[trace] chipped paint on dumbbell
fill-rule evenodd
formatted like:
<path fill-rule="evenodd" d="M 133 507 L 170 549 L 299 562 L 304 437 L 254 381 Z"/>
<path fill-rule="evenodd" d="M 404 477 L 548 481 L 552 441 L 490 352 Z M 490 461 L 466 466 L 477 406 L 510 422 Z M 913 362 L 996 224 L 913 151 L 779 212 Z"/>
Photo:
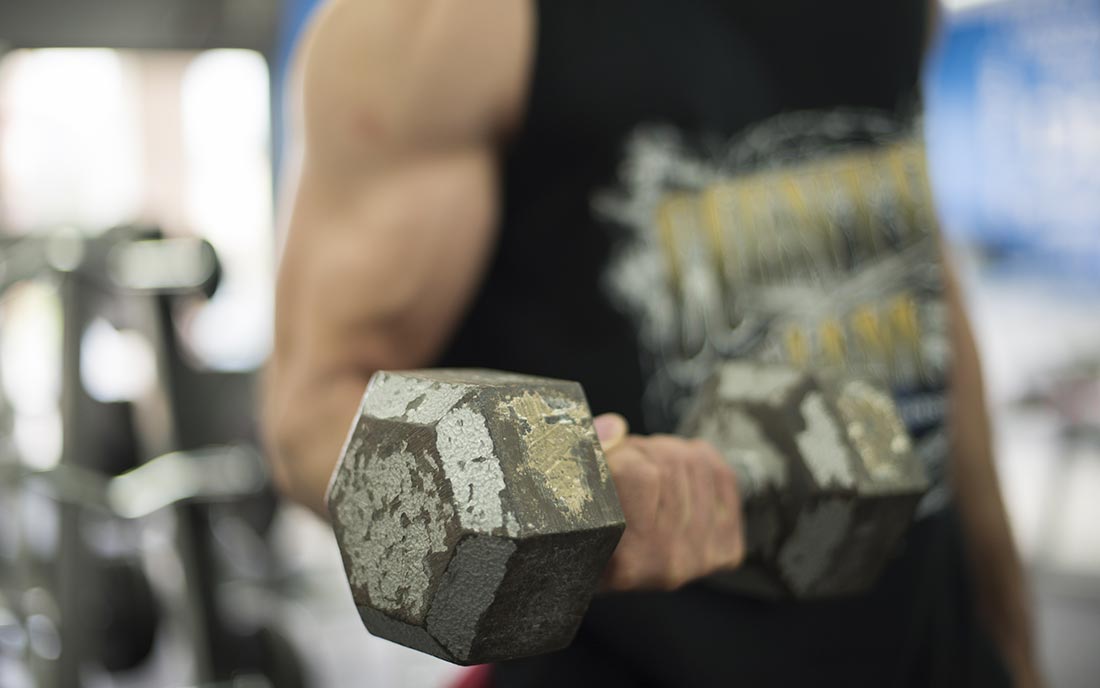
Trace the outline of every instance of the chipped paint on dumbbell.
<path fill-rule="evenodd" d="M 796 596 L 807 596 L 828 572 L 841 550 L 852 525 L 854 504 L 848 497 L 804 505 L 798 514 L 794 526 L 779 551 L 776 562 L 781 576 Z M 807 392 L 798 406 L 806 428 L 795 435 L 795 442 L 802 457 L 814 457 L 802 462 L 811 475 L 818 490 L 838 489 L 846 492 L 855 490 L 856 477 L 852 451 L 846 440 L 846 429 L 829 407 L 821 390 Z"/>
<path fill-rule="evenodd" d="M 484 417 L 466 405 L 449 410 L 436 424 L 437 446 L 444 468 L 445 475 L 451 486 L 461 526 L 477 532 L 489 532 L 507 525 L 506 532 L 512 536 L 519 531 L 514 516 L 509 513 L 506 520 L 500 497 L 505 488 L 504 478 Z"/>
<path fill-rule="evenodd" d="M 354 597 L 366 625 L 375 634 L 462 664 L 558 648 L 568 641 L 624 524 L 581 388 L 577 384 L 492 371 L 434 370 L 377 373 L 370 383 L 329 490 L 328 503 Z M 527 590 L 523 582 L 546 573 L 546 556 L 564 558 L 555 577 Z M 546 638 L 525 638 L 525 626 L 544 627 Z"/>
<path fill-rule="evenodd" d="M 329 506 L 354 596 L 365 624 L 375 634 L 459 663 L 492 661 L 559 649 L 570 640 L 625 525 L 583 395 L 578 384 L 485 371 L 414 371 L 378 374 L 370 386 L 330 489 Z M 713 440 L 741 473 L 750 561 L 726 580 L 734 588 L 769 595 L 822 596 L 854 591 L 868 585 L 907 525 L 924 482 L 888 395 L 843 380 L 840 386 L 790 368 L 745 362 L 725 364 L 704 388 L 684 432 Z"/>
<path fill-rule="evenodd" d="M 367 393 L 363 398 L 362 414 L 382 419 L 399 419 L 410 423 L 429 424 L 437 422 L 461 400 L 470 390 L 468 386 L 423 378 L 413 378 L 381 372 L 371 379 Z"/>
<path fill-rule="evenodd" d="M 803 399 L 799 408 L 805 423 L 805 429 L 795 435 L 796 444 L 803 457 L 814 457 L 814 461 L 806 461 L 805 465 L 812 475 L 817 485 L 823 488 L 831 486 L 850 488 L 855 482 L 852 463 L 851 450 L 845 440 L 844 428 L 839 426 L 834 415 L 827 406 L 823 394 L 818 391 L 810 391 Z"/>
<path fill-rule="evenodd" d="M 740 571 L 714 579 L 719 586 L 771 596 L 822 597 L 854 591 L 870 582 L 911 519 L 917 501 L 927 487 L 921 463 L 914 453 L 891 397 L 869 383 L 835 374 L 811 373 L 793 367 L 749 361 L 732 361 L 722 364 L 702 388 L 680 431 L 685 434 L 699 436 L 715 444 L 738 473 L 746 516 L 747 561 Z"/>
<path fill-rule="evenodd" d="M 584 474 L 584 468 L 572 453 L 577 444 L 578 427 L 588 419 L 587 410 L 568 400 L 547 398 L 524 391 L 518 396 L 501 400 L 498 408 L 502 414 L 513 413 L 519 423 L 519 431 L 528 460 L 525 467 L 531 476 L 541 481 L 564 508 L 574 515 L 579 515 L 585 504 L 592 500 L 592 491 Z M 605 462 L 599 464 L 602 479 L 609 478 Z"/>
<path fill-rule="evenodd" d="M 365 430 L 357 425 L 344 451 L 338 474 L 344 477 L 330 485 L 328 500 L 334 524 L 362 523 L 361 528 L 339 533 L 348 577 L 353 589 L 360 586 L 381 611 L 407 618 L 419 618 L 427 605 L 432 573 L 430 563 L 432 556 L 446 552 L 454 538 L 450 524 L 455 517 L 453 504 L 441 498 L 442 484 L 421 478 L 436 468 L 436 459 L 428 452 L 411 452 L 406 440 L 382 457 L 378 447 L 365 451 Z M 395 508 L 390 497 L 398 493 L 403 497 Z"/>
<path fill-rule="evenodd" d="M 923 472 L 918 470 L 924 464 L 915 465 L 905 460 L 914 451 L 914 447 L 889 395 L 862 380 L 849 380 L 836 385 L 836 405 L 839 413 L 846 423 L 847 435 L 866 471 L 878 480 L 877 484 L 884 486 L 895 485 L 906 486 L 923 480 Z"/>
<path fill-rule="evenodd" d="M 505 513 L 499 496 L 505 487 L 503 477 L 484 418 L 468 406 L 458 404 L 474 390 L 470 386 L 383 372 L 373 378 L 364 400 L 362 413 L 366 416 L 436 426 L 437 446 L 444 472 L 455 497 L 455 507 L 462 527 L 485 532 L 507 525 L 509 534 L 516 534 L 517 525 L 514 516 Z"/>
<path fill-rule="evenodd" d="M 798 369 L 784 366 L 764 366 L 752 364 L 732 363 L 718 367 L 718 396 L 725 400 L 778 405 L 796 389 L 804 380 L 804 373 Z"/>
<path fill-rule="evenodd" d="M 788 462 L 777 450 L 764 434 L 756 420 L 751 416 L 738 409 L 729 409 L 726 413 L 705 415 L 691 435 L 709 442 L 714 446 L 728 448 L 724 454 L 727 461 L 736 469 L 739 489 L 744 494 L 757 494 L 769 488 L 777 488 L 788 483 Z"/>

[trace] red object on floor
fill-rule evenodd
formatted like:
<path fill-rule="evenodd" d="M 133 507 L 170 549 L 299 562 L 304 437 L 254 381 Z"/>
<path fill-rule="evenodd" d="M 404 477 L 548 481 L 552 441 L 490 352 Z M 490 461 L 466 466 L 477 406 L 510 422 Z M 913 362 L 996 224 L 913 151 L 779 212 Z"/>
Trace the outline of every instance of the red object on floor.
<path fill-rule="evenodd" d="M 484 664 L 471 667 L 463 673 L 450 688 L 491 688 L 492 684 L 492 664 Z"/>

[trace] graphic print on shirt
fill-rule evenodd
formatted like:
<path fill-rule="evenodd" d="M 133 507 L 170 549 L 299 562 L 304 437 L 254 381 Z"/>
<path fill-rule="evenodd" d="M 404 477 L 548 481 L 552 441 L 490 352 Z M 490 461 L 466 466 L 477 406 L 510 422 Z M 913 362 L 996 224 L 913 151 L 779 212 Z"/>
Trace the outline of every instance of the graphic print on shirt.
<path fill-rule="evenodd" d="M 890 387 L 934 487 L 920 507 L 925 514 L 944 504 L 943 474 L 947 448 L 945 427 L 945 380 L 949 361 L 948 328 L 936 226 L 921 143 L 911 127 L 874 113 L 843 112 L 786 114 L 752 128 L 730 143 L 706 147 L 669 128 L 640 129 L 627 144 L 618 187 L 595 198 L 596 212 L 626 229 L 604 278 L 611 298 L 636 322 L 648 378 L 645 405 L 652 427 L 673 428 L 692 393 L 722 360 L 747 357 L 767 362 L 784 362 L 815 369 L 843 369 Z"/>

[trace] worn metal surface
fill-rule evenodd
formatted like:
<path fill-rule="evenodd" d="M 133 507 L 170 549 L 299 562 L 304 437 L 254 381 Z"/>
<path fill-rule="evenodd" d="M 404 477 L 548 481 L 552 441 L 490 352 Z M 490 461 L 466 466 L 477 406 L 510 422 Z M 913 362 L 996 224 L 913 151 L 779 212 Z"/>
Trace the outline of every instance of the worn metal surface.
<path fill-rule="evenodd" d="M 481 370 L 378 372 L 371 380 L 329 489 L 328 504 L 352 593 L 365 624 L 372 633 L 458 663 L 479 663 L 550 651 L 567 645 L 575 632 L 625 524 L 581 388 L 575 383 Z"/>
<path fill-rule="evenodd" d="M 683 434 L 701 437 L 715 444 L 738 473 L 744 505 L 747 546 L 747 561 L 739 571 L 714 577 L 714 584 L 757 595 L 806 598 L 828 597 L 858 592 L 871 584 L 910 524 L 917 502 L 928 486 L 923 471 L 889 395 L 863 380 L 818 376 L 792 367 L 741 361 L 724 363 L 702 389 L 680 429 Z"/>
<path fill-rule="evenodd" d="M 328 502 L 352 592 L 366 626 L 375 634 L 458 663 L 481 663 L 552 651 L 570 643 L 625 524 L 581 388 L 574 383 L 487 371 L 435 370 L 377 374 L 371 381 L 330 486 Z M 871 584 L 910 522 L 926 481 L 889 395 L 860 380 L 822 379 L 789 367 L 729 362 L 704 386 L 681 431 L 708 440 L 720 448 L 741 479 L 749 553 L 745 567 L 733 574 L 714 577 L 715 584 L 758 595 L 815 598 L 855 592 Z"/>

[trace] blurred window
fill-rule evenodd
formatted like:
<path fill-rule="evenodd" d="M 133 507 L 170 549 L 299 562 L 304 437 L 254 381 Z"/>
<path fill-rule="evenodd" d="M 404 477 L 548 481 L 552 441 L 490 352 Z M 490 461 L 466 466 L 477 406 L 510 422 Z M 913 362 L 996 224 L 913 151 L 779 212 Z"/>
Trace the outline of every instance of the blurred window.
<path fill-rule="evenodd" d="M 190 329 L 193 351 L 204 361 L 217 367 L 246 369 L 258 366 L 269 352 L 272 326 L 274 257 L 272 220 L 269 77 L 266 63 L 258 53 L 240 50 L 216 50 L 198 55 L 187 68 L 182 81 L 182 113 L 187 192 L 185 206 L 190 227 L 213 244 L 222 262 L 224 278 L 215 298 L 194 315 Z"/>
<path fill-rule="evenodd" d="M 168 233 L 205 236 L 216 248 L 223 267 L 223 283 L 214 298 L 185 314 L 180 325 L 188 350 L 203 364 L 214 369 L 247 370 L 260 365 L 270 348 L 272 320 L 273 241 L 272 237 L 269 73 L 262 55 L 248 50 L 215 50 L 198 53 L 121 51 L 104 49 L 40 49 L 14 51 L 0 60 L 0 231 L 24 234 L 74 227 L 85 234 L 96 234 L 118 224 L 145 223 L 161 227 Z M 21 326 L 9 319 L 7 327 Z"/>
<path fill-rule="evenodd" d="M 0 62 L 0 225 L 9 231 L 27 232 L 71 225 L 92 233 L 135 219 L 140 208 L 142 193 L 140 115 L 133 60 L 115 51 L 99 49 L 50 49 L 12 52 Z"/>
<path fill-rule="evenodd" d="M 1001 261 L 1004 269 L 1037 274 L 1096 292 L 1100 284 L 1100 193 L 1095 189 L 1100 170 L 1100 8 L 1095 0 L 1000 0 L 945 16 L 945 28 L 931 54 L 925 76 L 926 129 L 932 181 L 946 230 L 957 238 L 980 245 Z"/>

